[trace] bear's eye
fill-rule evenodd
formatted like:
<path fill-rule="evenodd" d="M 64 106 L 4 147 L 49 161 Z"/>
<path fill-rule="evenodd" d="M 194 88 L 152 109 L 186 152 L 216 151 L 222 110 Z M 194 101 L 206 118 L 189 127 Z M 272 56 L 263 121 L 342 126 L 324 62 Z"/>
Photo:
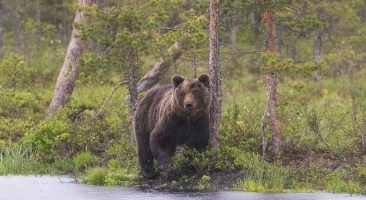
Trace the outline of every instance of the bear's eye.
<path fill-rule="evenodd" d="M 185 96 L 186 93 L 185 92 L 181 92 L 180 96 L 181 94 L 181 96 Z"/>
<path fill-rule="evenodd" d="M 195 91 L 191 92 L 195 95 L 197 94 L 197 91 Z"/>

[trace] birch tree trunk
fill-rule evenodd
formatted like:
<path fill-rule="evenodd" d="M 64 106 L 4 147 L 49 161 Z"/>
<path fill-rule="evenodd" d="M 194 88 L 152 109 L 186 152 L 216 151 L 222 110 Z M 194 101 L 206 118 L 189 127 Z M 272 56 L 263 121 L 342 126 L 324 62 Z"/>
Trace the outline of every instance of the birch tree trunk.
<path fill-rule="evenodd" d="M 97 0 L 97 2 L 99 9 L 104 9 L 105 5 L 105 0 Z"/>
<path fill-rule="evenodd" d="M 282 38 L 282 28 L 281 26 L 277 26 L 276 33 L 276 52 L 280 54 L 281 54 Z M 280 3 L 280 0 L 275 0 L 276 3 Z"/>
<path fill-rule="evenodd" d="M 4 16 L 3 0 L 0 0 L 0 59 L 4 58 L 3 57 L 3 45 L 4 47 L 3 40 L 3 25 L 5 14 Z"/>
<path fill-rule="evenodd" d="M 231 61 L 236 64 L 237 64 L 236 57 L 236 51 L 237 35 L 238 27 L 233 25 L 232 29 L 231 30 L 230 40 L 231 42 L 231 47 L 232 51 L 231 56 Z"/>
<path fill-rule="evenodd" d="M 82 56 L 84 45 L 79 38 L 73 37 L 79 33 L 79 29 L 74 28 L 72 32 L 71 40 L 70 41 L 64 62 L 57 80 L 55 88 L 53 97 L 46 115 L 46 119 L 47 118 L 55 114 L 59 106 L 65 106 L 69 101 L 69 96 L 72 94 L 75 84 L 77 78 L 79 73 L 79 64 L 78 59 Z M 79 6 L 91 6 L 94 2 L 91 0 L 78 0 Z M 75 22 L 79 22 L 83 19 L 83 14 L 80 10 L 76 12 Z"/>
<path fill-rule="evenodd" d="M 282 137 L 282 133 L 280 132 L 280 128 L 281 124 L 280 119 L 278 115 L 278 106 L 279 108 L 278 102 L 277 83 L 276 76 L 274 73 L 274 66 L 267 66 L 271 69 L 267 76 L 267 95 L 269 95 L 268 100 L 268 109 L 270 116 L 270 128 L 272 136 L 272 145 L 275 152 L 281 150 L 283 145 Z M 274 14 L 274 10 L 268 6 L 262 15 L 262 21 L 264 22 L 265 28 L 266 37 L 267 45 L 266 49 L 267 53 L 276 53 L 276 35 Z M 265 0 L 263 4 L 267 5 L 273 2 L 273 0 Z"/>
<path fill-rule="evenodd" d="M 291 38 L 292 42 L 290 47 L 289 54 L 288 56 L 294 60 L 292 61 L 296 61 L 296 45 L 298 37 L 295 33 L 296 32 L 292 32 L 291 34 Z"/>
<path fill-rule="evenodd" d="M 220 70 L 219 50 L 218 31 L 218 7 L 217 0 L 210 0 L 210 6 L 209 4 L 210 14 L 210 26 L 209 41 L 210 49 L 209 60 L 210 82 L 210 86 L 212 97 L 211 105 L 210 110 L 210 121 L 211 133 L 212 151 L 215 151 L 219 149 L 219 142 L 218 138 L 219 134 L 219 129 L 221 114 L 221 93 Z"/>
<path fill-rule="evenodd" d="M 324 30 L 325 29 L 321 28 L 316 31 L 316 38 L 314 48 L 314 63 L 318 64 L 320 62 L 321 58 L 322 39 L 322 38 Z M 314 82 L 317 82 L 319 79 L 318 71 L 315 71 L 313 77 Z"/>
<path fill-rule="evenodd" d="M 41 20 L 41 9 L 40 0 L 36 0 L 36 22 L 37 26 L 36 41 L 37 50 L 39 50 L 40 46 L 41 36 L 42 29 Z"/>

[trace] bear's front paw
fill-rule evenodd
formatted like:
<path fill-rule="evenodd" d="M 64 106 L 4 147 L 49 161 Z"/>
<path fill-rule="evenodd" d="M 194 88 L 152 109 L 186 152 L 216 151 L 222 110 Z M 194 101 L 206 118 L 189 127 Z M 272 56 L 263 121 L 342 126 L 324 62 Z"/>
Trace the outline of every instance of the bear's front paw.
<path fill-rule="evenodd" d="M 141 173 L 145 179 L 156 179 L 159 175 L 159 173 L 154 170 L 148 169 L 150 170 L 141 170 Z"/>
<path fill-rule="evenodd" d="M 158 165 L 158 167 L 159 171 L 163 172 L 167 172 L 169 169 L 169 164 L 166 163 Z"/>

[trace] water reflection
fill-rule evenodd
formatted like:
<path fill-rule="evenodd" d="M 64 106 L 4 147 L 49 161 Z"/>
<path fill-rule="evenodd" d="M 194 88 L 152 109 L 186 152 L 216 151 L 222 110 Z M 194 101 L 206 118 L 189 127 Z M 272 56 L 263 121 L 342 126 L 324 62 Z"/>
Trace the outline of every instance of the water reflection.
<path fill-rule="evenodd" d="M 216 192 L 212 193 L 190 192 L 176 192 L 148 190 L 143 190 L 136 188 L 128 188 L 116 186 L 94 186 L 77 183 L 74 183 L 74 179 L 66 177 L 34 176 L 0 176 L 0 199 L 3 200 L 58 200 L 102 200 L 146 200 L 150 199 L 169 200 L 194 199 L 195 200 L 278 200 L 341 200 L 345 199 L 356 200 L 360 199 L 365 200 L 366 196 L 353 196 L 346 194 L 310 193 L 260 193 L 230 192 Z"/>

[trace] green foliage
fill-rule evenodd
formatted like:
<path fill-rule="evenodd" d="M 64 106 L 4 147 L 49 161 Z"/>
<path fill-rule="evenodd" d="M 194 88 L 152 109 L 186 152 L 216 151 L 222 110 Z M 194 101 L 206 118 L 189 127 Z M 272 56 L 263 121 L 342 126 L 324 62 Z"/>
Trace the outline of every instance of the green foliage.
<path fill-rule="evenodd" d="M 257 100 L 250 96 L 246 96 L 243 100 L 241 104 L 234 103 L 229 107 L 222 113 L 222 118 L 220 128 L 220 142 L 224 148 L 221 148 L 221 153 L 230 155 L 230 151 L 233 151 L 233 147 L 247 151 L 254 151 L 259 148 L 262 140 L 261 136 L 260 123 L 260 116 L 263 111 L 262 104 Z"/>
<path fill-rule="evenodd" d="M 38 157 L 39 153 L 30 146 L 26 145 L 19 144 L 13 145 L 15 144 L 9 144 L 2 148 L 1 147 L 0 170 L 0 174 L 26 174 L 39 173 L 43 173 L 45 169 L 39 167 L 39 159 Z"/>
<path fill-rule="evenodd" d="M 352 181 L 353 180 L 349 180 L 349 175 L 347 171 L 343 170 L 338 170 L 331 172 L 327 177 L 328 182 L 327 187 L 327 192 L 338 193 L 358 194 L 362 193 L 363 189 L 361 185 Z"/>
<path fill-rule="evenodd" d="M 217 174 L 233 173 L 240 181 L 234 187 L 239 190 L 254 191 L 283 191 L 287 189 L 302 191 L 326 190 L 330 192 L 365 193 L 366 178 L 365 163 L 366 103 L 364 73 L 365 58 L 364 44 L 366 32 L 364 0 L 310 1 L 277 1 L 267 6 L 275 9 L 276 29 L 282 33 L 278 54 L 262 54 L 265 46 L 261 15 L 265 8 L 260 0 L 248 1 L 229 0 L 220 2 L 220 31 L 221 63 L 223 87 L 223 110 L 219 136 L 220 148 L 217 152 L 200 152 L 186 149 L 174 157 L 171 172 L 176 181 L 172 181 L 172 186 L 182 183 L 196 183 L 195 188 L 211 190 Z M 116 83 L 129 76 L 125 70 L 130 64 L 129 52 L 136 49 L 135 57 L 140 76 L 162 57 L 170 64 L 171 60 L 168 50 L 177 40 L 185 49 L 176 64 L 186 66 L 195 61 L 201 72 L 207 72 L 206 60 L 208 53 L 208 20 L 198 17 L 207 11 L 208 1 L 147 1 L 143 2 L 127 1 L 106 1 L 105 9 L 100 9 L 95 5 L 90 8 L 82 8 L 87 20 L 73 26 L 81 30 L 79 36 L 85 44 L 84 56 L 80 60 L 81 72 L 69 104 L 59 109 L 57 115 L 45 121 L 44 116 L 52 96 L 54 83 L 64 60 L 75 12 L 78 8 L 74 1 L 43 1 L 42 6 L 42 17 L 52 13 L 52 18 L 44 18 L 38 23 L 35 17 L 36 9 L 34 1 L 4 1 L 4 44 L 2 48 L 4 53 L 0 66 L 0 151 L 0 174 L 58 173 L 76 173 L 80 175 L 86 170 L 85 182 L 92 184 L 109 185 L 130 185 L 140 176 L 136 148 L 132 140 L 129 113 L 125 101 L 128 89 L 120 87 L 96 121 L 90 120 L 100 109 Z M 281 129 L 285 146 L 279 158 L 272 158 L 270 126 L 269 121 L 265 120 L 268 141 L 266 157 L 259 156 L 262 150 L 262 135 L 260 125 L 266 102 L 265 78 L 257 72 L 260 65 L 265 73 L 273 72 L 279 75 L 279 85 Z M 314 50 L 314 38 L 319 31 L 323 31 L 321 55 L 322 61 L 317 65 L 313 64 Z M 317 70 L 322 78 L 314 84 L 308 77 Z M 181 67 L 178 72 L 187 77 L 192 73 L 188 67 Z M 173 72 L 169 71 L 160 84 L 166 83 Z M 193 168 L 194 173 L 185 174 L 184 167 Z M 294 49 L 293 60 L 288 58 Z M 39 29 L 41 34 L 38 41 Z"/>
<path fill-rule="evenodd" d="M 16 92 L 16 93 L 5 91 L 7 90 L 0 90 L 0 93 L 3 99 L 2 103 L 0 105 L 0 116 L 5 117 L 10 119 L 13 118 L 17 118 L 25 120 L 26 119 L 36 119 L 40 116 L 36 115 L 40 112 L 44 111 L 44 106 L 42 101 L 42 97 L 37 94 L 32 93 L 28 92 Z"/>
<path fill-rule="evenodd" d="M 201 178 L 201 179 L 198 184 L 198 187 L 197 185 L 198 190 L 207 190 L 210 186 L 210 180 L 211 180 L 210 176 L 204 175 Z"/>
<path fill-rule="evenodd" d="M 13 92 L 17 90 L 19 88 L 23 88 L 27 86 L 30 80 L 30 76 L 31 70 L 27 65 L 23 57 L 18 55 L 14 53 L 12 53 L 10 58 L 8 59 L 3 59 L 0 65 L 0 75 L 2 79 L 3 86 L 1 87 L 6 87 L 11 88 Z"/>
<path fill-rule="evenodd" d="M 196 62 L 202 59 L 207 59 L 207 54 L 209 45 L 208 33 L 206 29 L 208 22 L 208 20 L 201 17 L 197 16 L 193 9 L 185 12 L 179 15 L 182 21 L 183 22 L 175 27 L 176 31 L 162 36 L 163 39 L 169 41 L 173 44 L 179 37 L 179 42 L 186 47 L 182 52 L 181 60 L 182 59 L 192 60 L 192 53 L 195 57 Z"/>
<path fill-rule="evenodd" d="M 105 168 L 101 168 L 99 167 L 97 168 L 93 168 L 87 171 L 86 177 L 83 179 L 86 183 L 94 185 L 105 185 L 107 180 L 108 172 L 109 171 Z"/>
<path fill-rule="evenodd" d="M 84 170 L 89 168 L 96 164 L 98 160 L 98 158 L 94 155 L 89 152 L 82 152 L 80 153 L 74 157 L 73 161 L 75 165 L 76 168 L 80 170 Z"/>
<path fill-rule="evenodd" d="M 82 22 L 75 24 L 75 27 L 81 30 L 79 37 L 84 41 L 94 41 L 101 45 L 105 51 L 102 57 L 100 56 L 85 57 L 80 65 L 92 66 L 91 63 L 98 63 L 99 69 L 116 69 L 122 71 L 128 68 L 131 62 L 132 49 L 137 51 L 134 59 L 138 66 L 143 65 L 143 60 L 140 60 L 140 54 L 148 55 L 151 51 L 155 52 L 156 49 L 165 48 L 166 44 L 159 38 L 159 34 L 161 23 L 166 21 L 169 18 L 166 12 L 170 9 L 179 6 L 182 1 L 150 1 L 143 3 L 139 2 L 123 1 L 123 6 L 119 7 L 114 6 L 105 8 L 101 11 L 96 5 L 83 9 L 86 19 Z M 166 56 L 166 52 L 161 50 L 160 53 L 164 52 Z M 102 63 L 98 61 L 103 60 Z"/>
<path fill-rule="evenodd" d="M 236 185 L 236 189 L 240 190 L 260 192 L 262 191 L 283 192 L 287 183 L 288 179 L 288 174 L 289 170 L 284 166 L 280 162 L 271 164 L 264 160 L 262 156 L 252 153 L 247 153 L 241 152 L 235 160 L 235 164 L 239 167 L 243 169 L 244 175 L 243 180 Z"/>
<path fill-rule="evenodd" d="M 302 64 L 294 64 L 294 61 L 290 58 L 281 58 L 280 54 L 274 53 L 276 54 L 270 53 L 262 53 L 261 58 L 265 64 L 266 65 L 261 67 L 261 70 L 267 73 L 273 73 L 280 74 L 278 73 L 283 72 L 289 75 L 301 74 L 303 75 L 310 76 L 312 75 L 314 71 L 322 69 L 323 63 L 316 64 L 312 62 L 306 62 Z"/>

